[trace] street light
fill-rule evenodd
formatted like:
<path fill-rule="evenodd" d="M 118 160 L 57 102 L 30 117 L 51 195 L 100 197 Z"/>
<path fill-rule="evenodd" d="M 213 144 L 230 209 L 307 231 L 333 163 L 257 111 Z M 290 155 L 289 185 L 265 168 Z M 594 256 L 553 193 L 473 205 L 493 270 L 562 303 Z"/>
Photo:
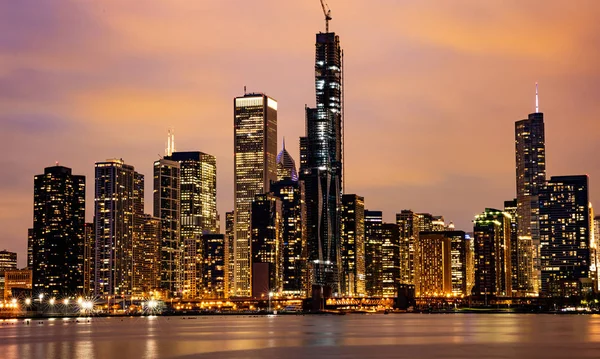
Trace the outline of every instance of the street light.
<path fill-rule="evenodd" d="M 69 300 L 70 299 L 66 298 L 63 300 L 64 305 L 68 305 L 69 304 Z"/>
<path fill-rule="evenodd" d="M 31 303 L 31 299 L 30 298 L 26 298 L 25 301 L 25 303 L 28 307 Z"/>
<path fill-rule="evenodd" d="M 49 303 L 52 307 L 55 303 L 55 300 L 56 299 L 52 298 L 49 300 Z"/>

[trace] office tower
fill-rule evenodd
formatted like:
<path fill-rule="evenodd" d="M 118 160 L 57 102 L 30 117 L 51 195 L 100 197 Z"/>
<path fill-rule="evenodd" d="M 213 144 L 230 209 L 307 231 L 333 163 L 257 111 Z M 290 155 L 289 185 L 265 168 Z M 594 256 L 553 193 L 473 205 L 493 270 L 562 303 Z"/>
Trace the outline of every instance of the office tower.
<path fill-rule="evenodd" d="M 234 237 L 235 239 L 234 230 L 234 212 L 232 211 L 230 212 L 226 212 L 226 275 L 226 297 L 228 298 L 234 295 L 235 282 L 234 281 L 235 266 Z"/>
<path fill-rule="evenodd" d="M 583 294 L 592 291 L 596 273 L 592 272 L 593 268 L 590 248 L 592 236 L 590 218 L 591 206 L 589 202 L 588 187 L 588 178 L 585 174 L 578 176 L 553 176 L 541 189 L 539 193 L 540 215 L 540 226 L 542 278 L 541 295 L 555 297 L 566 297 Z"/>
<path fill-rule="evenodd" d="M 341 250 L 342 272 L 341 279 L 342 295 L 347 296 L 363 296 L 366 294 L 365 289 L 365 238 L 364 197 L 353 194 L 344 194 L 342 197 L 341 222 Z"/>
<path fill-rule="evenodd" d="M 396 224 L 398 225 L 400 233 L 400 283 L 407 284 L 414 284 L 414 243 L 418 237 L 419 233 L 419 215 L 410 210 L 402 210 L 400 213 L 396 214 Z"/>
<path fill-rule="evenodd" d="M 465 241 L 468 248 L 468 255 L 466 259 L 466 295 L 470 296 L 474 287 L 475 281 L 475 271 L 474 264 L 475 260 L 474 245 L 474 239 L 472 234 L 465 234 Z"/>
<path fill-rule="evenodd" d="M 183 238 L 183 252 L 182 256 L 183 264 L 183 271 L 182 296 L 186 299 L 194 299 L 203 297 L 203 287 L 202 283 L 203 279 L 203 248 L 202 237 L 196 234 L 193 238 Z"/>
<path fill-rule="evenodd" d="M 600 292 L 600 270 L 597 269 L 600 265 L 600 216 L 593 216 L 593 231 L 594 245 L 591 247 L 595 249 L 596 255 L 592 259 L 592 264 L 595 267 L 597 275 L 597 286 L 596 290 Z"/>
<path fill-rule="evenodd" d="M 521 273 L 519 271 L 519 250 L 517 228 L 517 201 L 515 199 L 510 201 L 504 201 L 504 213 L 509 214 L 510 232 L 511 251 L 510 255 L 511 267 L 511 284 L 514 296 L 524 296 L 524 291 L 519 291 L 519 277 Z"/>
<path fill-rule="evenodd" d="M 197 151 L 189 151 L 185 152 L 174 152 L 170 155 L 165 156 L 165 159 L 174 161 L 179 163 L 180 167 L 180 231 L 182 239 L 200 236 L 204 233 L 218 233 L 217 192 L 217 175 L 216 158 L 212 155 Z"/>
<path fill-rule="evenodd" d="M 148 214 L 139 215 L 140 227 L 136 232 L 135 240 L 133 244 L 133 265 L 132 292 L 138 296 L 149 297 L 151 292 L 159 288 L 160 286 L 161 263 L 160 259 L 161 239 L 161 220 Z"/>
<path fill-rule="evenodd" d="M 122 159 L 111 159 L 95 163 L 95 200 L 94 207 L 95 229 L 95 241 L 94 288 L 95 294 L 101 296 L 128 295 L 132 293 L 133 284 L 132 280 L 133 272 L 133 248 L 135 232 L 135 223 L 143 213 L 138 213 L 141 201 L 144 177 L 135 171 L 134 167 L 125 163 Z"/>
<path fill-rule="evenodd" d="M 95 239 L 94 235 L 95 229 L 93 223 L 84 223 L 84 233 L 83 256 L 83 294 L 86 296 L 91 296 L 94 292 L 94 275 L 95 253 Z"/>
<path fill-rule="evenodd" d="M 468 295 L 468 259 L 471 254 L 470 247 L 464 231 L 434 231 L 432 232 L 421 232 L 415 244 L 415 293 L 417 297 L 459 297 Z"/>
<path fill-rule="evenodd" d="M 541 264 L 540 259 L 539 206 L 539 191 L 543 186 L 546 180 L 545 138 L 544 121 L 543 113 L 539 112 L 537 92 L 537 83 L 536 85 L 536 113 L 529 114 L 528 118 L 515 123 L 516 186 L 517 192 L 517 217 L 518 241 L 524 240 L 526 246 L 530 239 L 533 245 L 532 249 L 533 261 L 532 276 L 530 280 L 533 288 L 527 288 L 539 293 Z"/>
<path fill-rule="evenodd" d="M 209 298 L 220 299 L 225 298 L 225 236 L 222 234 L 205 234 L 202 236 L 203 250 L 203 269 L 202 273 L 203 277 L 203 298 Z"/>
<path fill-rule="evenodd" d="M 175 295 L 181 291 L 182 274 L 181 265 L 181 249 L 182 244 L 180 238 L 180 166 L 179 162 L 174 161 L 163 158 L 154 162 L 154 217 L 159 218 L 161 222 L 161 279 L 160 284 L 161 288 L 168 291 L 170 295 Z"/>
<path fill-rule="evenodd" d="M 248 297 L 252 294 L 251 279 L 250 218 L 252 203 L 256 195 L 268 193 L 270 182 L 277 180 L 276 158 L 277 152 L 277 101 L 265 95 L 252 93 L 234 99 L 234 170 L 235 176 L 234 207 L 234 222 L 235 230 L 234 249 L 235 265 L 234 280 L 235 284 L 234 295 L 240 297 Z"/>
<path fill-rule="evenodd" d="M 27 245 L 27 268 L 33 268 L 33 255 L 34 235 L 34 229 L 32 228 L 28 228 Z"/>
<path fill-rule="evenodd" d="M 22 297 L 26 295 L 29 296 L 33 286 L 33 274 L 32 270 L 28 269 L 15 270 L 8 270 L 4 272 L 4 290 L 3 294 L 4 300 L 8 300 L 13 297 L 17 298 Z M 58 291 L 58 293 L 67 293 L 67 291 Z M 19 295 L 18 292 L 24 293 L 23 295 Z M 50 293 L 57 293 L 55 290 Z"/>
<path fill-rule="evenodd" d="M 495 209 L 486 208 L 482 214 L 476 216 L 474 222 L 474 256 L 475 282 L 473 290 L 473 295 L 478 296 L 495 296 L 508 297 L 512 295 L 511 255 L 510 230 L 510 215 L 499 210 Z"/>
<path fill-rule="evenodd" d="M 283 242 L 282 203 L 279 198 L 271 194 L 256 195 L 252 204 L 251 221 L 251 243 L 252 271 L 251 275 L 252 281 L 252 297 L 259 298 L 262 296 L 266 296 L 271 292 L 276 293 L 281 292 L 282 288 L 283 260 Z"/>
<path fill-rule="evenodd" d="M 381 252 L 382 274 L 382 295 L 385 297 L 395 297 L 397 294 L 397 289 L 400 279 L 400 245 L 399 228 L 397 224 L 393 223 L 382 223 L 382 248 Z"/>
<path fill-rule="evenodd" d="M 368 296 L 383 296 L 383 278 L 382 255 L 383 238 L 382 235 L 382 226 L 383 220 L 381 211 L 373 211 L 365 210 L 364 214 L 365 220 L 365 281 L 366 291 Z"/>
<path fill-rule="evenodd" d="M 533 271 L 533 244 L 531 238 L 527 236 L 518 236 L 518 208 L 517 199 L 510 201 L 505 201 L 504 206 L 504 212 L 510 215 L 511 245 L 512 279 L 512 285 L 513 293 L 517 296 L 529 296 L 534 295 Z"/>
<path fill-rule="evenodd" d="M 44 173 L 34 177 L 34 215 L 31 252 L 33 257 L 32 265 L 34 294 L 41 293 L 48 295 L 77 295 L 83 293 L 84 285 L 83 270 L 85 210 L 85 176 L 73 175 L 70 168 L 57 165 L 52 167 L 45 168 Z"/>
<path fill-rule="evenodd" d="M 299 175 L 306 183 L 308 255 L 312 281 L 312 285 L 326 289 L 325 293 L 340 293 L 339 275 L 341 271 L 340 244 L 340 223 L 341 193 L 343 193 L 342 166 L 343 144 L 343 53 L 340 46 L 339 36 L 331 32 L 316 34 L 315 74 L 316 108 L 306 108 L 306 136 L 300 139 L 301 170 Z"/>
<path fill-rule="evenodd" d="M 283 239 L 283 294 L 287 296 L 307 297 L 308 293 L 308 284 L 306 256 L 306 207 L 304 195 L 304 184 L 300 181 L 295 181 L 290 177 L 285 177 L 281 180 L 271 184 L 271 192 L 280 199 L 282 203 Z"/>
<path fill-rule="evenodd" d="M 434 228 L 433 223 L 435 219 L 433 215 L 429 213 L 417 213 L 418 221 L 418 231 L 421 232 L 425 232 L 434 231 Z M 436 226 L 435 229 L 436 229 L 440 226 Z"/>
<path fill-rule="evenodd" d="M 17 269 L 17 253 L 4 250 L 0 252 L 0 275 L 2 275 L 5 271 Z"/>
<path fill-rule="evenodd" d="M 294 181 L 298 181 L 298 175 L 294 159 L 290 155 L 285 148 L 285 140 L 284 140 L 282 149 L 279 153 L 276 158 L 277 168 L 277 181 L 280 181 L 284 179 L 288 178 Z"/>

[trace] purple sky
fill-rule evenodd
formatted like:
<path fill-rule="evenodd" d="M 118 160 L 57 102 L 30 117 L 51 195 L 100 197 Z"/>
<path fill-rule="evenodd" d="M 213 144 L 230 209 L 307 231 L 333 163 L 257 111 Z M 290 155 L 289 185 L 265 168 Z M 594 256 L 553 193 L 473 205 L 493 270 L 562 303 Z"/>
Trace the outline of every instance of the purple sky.
<path fill-rule="evenodd" d="M 0 3 L 0 145 L 2 151 L 0 185 L 0 247 L 19 252 L 19 265 L 25 265 L 27 227 L 32 225 L 33 177 L 57 161 L 88 177 L 88 221 L 92 218 L 94 162 L 118 156 L 146 175 L 146 210 L 151 213 L 152 163 L 164 150 L 167 128 L 175 127 L 177 150 L 200 150 L 218 157 L 218 207 L 222 216 L 233 207 L 233 98 L 247 90 L 267 93 L 279 101 L 279 137 L 285 136 L 288 150 L 298 160 L 297 138 L 304 133 L 304 104 L 314 105 L 314 33 L 325 29 L 319 1 L 238 0 L 220 1 L 73 1 L 25 0 Z M 600 103 L 600 24 L 597 20 L 600 5 L 597 1 L 529 0 L 448 1 L 328 0 L 333 16 L 330 28 L 341 36 L 346 68 L 346 192 L 364 195 L 367 209 L 384 211 L 385 220 L 392 221 L 396 212 L 406 208 L 445 216 L 460 228 L 470 232 L 472 216 L 487 207 L 502 207 L 503 201 L 514 197 L 514 123 L 534 111 L 534 82 L 540 83 L 540 109 L 545 113 L 548 175 L 589 174 L 593 201 L 600 193 L 596 185 L 600 172 L 597 162 Z"/>

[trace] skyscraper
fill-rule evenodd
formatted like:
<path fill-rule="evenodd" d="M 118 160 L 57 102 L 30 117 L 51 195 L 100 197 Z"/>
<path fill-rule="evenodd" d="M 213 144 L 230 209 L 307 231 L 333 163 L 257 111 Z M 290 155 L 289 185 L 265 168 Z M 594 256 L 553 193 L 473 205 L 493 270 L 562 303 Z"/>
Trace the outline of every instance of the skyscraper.
<path fill-rule="evenodd" d="M 539 222 L 538 216 L 539 212 L 539 191 L 543 186 L 546 180 L 545 138 L 544 121 L 543 113 L 539 112 L 537 97 L 537 83 L 536 86 L 536 112 L 529 115 L 527 119 L 515 122 L 516 181 L 517 197 L 517 216 L 518 242 L 524 241 L 523 247 L 527 247 L 529 239 L 532 241 L 533 263 L 532 278 L 528 280 L 533 286 L 533 291 L 538 292 L 540 270 L 541 266 L 539 249 L 540 245 Z"/>
<path fill-rule="evenodd" d="M 95 232 L 94 223 L 85 223 L 84 235 L 83 256 L 83 294 L 90 297 L 94 292 L 94 276 L 95 254 L 95 238 L 94 236 Z"/>
<path fill-rule="evenodd" d="M 94 207 L 95 229 L 95 241 L 94 290 L 96 294 L 101 296 L 118 295 L 132 295 L 133 283 L 133 246 L 136 229 L 134 224 L 143 213 L 139 213 L 141 200 L 144 177 L 135 171 L 134 167 L 125 163 L 122 159 L 111 159 L 95 163 L 95 200 Z"/>
<path fill-rule="evenodd" d="M 395 297 L 397 294 L 397 289 L 400 282 L 400 239 L 399 228 L 396 223 L 382 223 L 382 257 L 381 261 L 382 265 L 382 295 L 388 297 Z"/>
<path fill-rule="evenodd" d="M 183 239 L 201 235 L 204 233 L 218 233 L 217 196 L 217 175 L 216 158 L 212 155 L 197 151 L 188 151 L 186 152 L 173 152 L 169 157 L 169 155 L 164 158 L 180 163 L 180 186 L 181 238 Z"/>
<path fill-rule="evenodd" d="M 182 243 L 180 237 L 180 166 L 179 162 L 163 158 L 154 162 L 154 217 L 159 218 L 161 222 L 161 276 L 160 283 L 161 287 L 169 292 L 169 295 L 175 295 L 182 290 Z"/>
<path fill-rule="evenodd" d="M 588 192 L 588 178 L 585 174 L 578 176 L 553 176 L 539 191 L 540 215 L 540 220 L 542 280 L 541 294 L 545 296 L 560 297 L 567 297 L 593 291 L 593 282 L 596 278 L 595 267 L 591 247 L 593 235 L 590 220 L 591 207 Z"/>
<path fill-rule="evenodd" d="M 234 246 L 235 268 L 234 278 L 235 284 L 234 295 L 240 297 L 249 297 L 251 293 L 251 258 L 250 235 L 250 221 L 252 202 L 257 194 L 263 194 L 269 191 L 270 182 L 276 180 L 277 176 L 276 158 L 277 152 L 277 101 L 263 94 L 251 93 L 234 99 L 234 171 L 235 175 L 234 206 Z"/>
<path fill-rule="evenodd" d="M 283 295 L 306 297 L 308 294 L 308 284 L 306 254 L 306 226 L 305 222 L 306 214 L 305 195 L 303 182 L 294 180 L 290 177 L 285 176 L 279 181 L 271 184 L 271 192 L 280 199 L 282 203 L 283 239 Z"/>
<path fill-rule="evenodd" d="M 85 177 L 72 174 L 71 168 L 56 165 L 52 167 L 45 168 L 44 173 L 34 177 L 34 219 L 33 224 L 32 251 L 33 289 L 35 294 L 40 293 L 47 295 L 75 295 L 83 293 L 84 287 L 83 266 L 85 227 Z"/>
<path fill-rule="evenodd" d="M 298 175 L 294 159 L 291 156 L 287 151 L 285 147 L 285 140 L 284 140 L 282 149 L 279 153 L 276 158 L 277 166 L 277 180 L 279 181 L 288 178 L 294 181 L 298 181 Z"/>
<path fill-rule="evenodd" d="M 17 269 L 17 253 L 4 250 L 3 250 L 1 251 L 0 252 L 0 275 L 1 275 L 7 270 L 13 270 Z"/>
<path fill-rule="evenodd" d="M 414 284 L 414 260 L 415 250 L 414 245 L 419 235 L 419 214 L 415 213 L 411 210 L 402 210 L 401 213 L 396 214 L 396 223 L 399 227 L 400 235 L 400 282 L 404 284 Z"/>
<path fill-rule="evenodd" d="M 382 226 L 383 220 L 381 211 L 373 211 L 365 210 L 365 263 L 366 291 L 368 296 L 383 296 L 383 283 L 382 250 L 383 243 L 382 230 Z"/>
<path fill-rule="evenodd" d="M 366 294 L 365 289 L 365 238 L 364 197 L 353 194 L 343 194 L 342 199 L 341 222 L 341 252 L 342 268 L 341 285 L 342 289 L 341 293 L 346 296 L 363 296 Z"/>
<path fill-rule="evenodd" d="M 283 233 L 282 210 L 282 202 L 278 197 L 271 194 L 264 194 L 260 195 L 256 195 L 252 204 L 251 221 L 252 289 L 252 296 L 259 299 L 262 295 L 266 296 L 271 292 L 278 293 L 282 291 L 283 277 Z"/>
<path fill-rule="evenodd" d="M 475 217 L 474 226 L 474 256 L 475 282 L 473 290 L 473 295 L 478 296 L 512 296 L 512 291 L 510 225 L 510 215 L 497 209 L 486 208 L 483 213 Z"/>
<path fill-rule="evenodd" d="M 339 275 L 341 270 L 340 245 L 340 216 L 341 194 L 343 190 L 342 170 L 343 140 L 343 53 L 340 46 L 339 36 L 331 32 L 316 34 L 315 78 L 316 96 L 316 108 L 306 108 L 306 137 L 300 138 L 301 162 L 300 177 L 304 180 L 306 188 L 308 245 L 308 255 L 311 268 L 312 284 L 330 289 L 333 294 L 340 291 Z"/>
<path fill-rule="evenodd" d="M 225 232 L 226 245 L 225 249 L 226 253 L 226 271 L 225 275 L 226 279 L 226 299 L 234 295 L 235 282 L 234 281 L 235 265 L 234 238 L 235 240 L 234 227 L 234 212 L 232 211 L 230 212 L 226 212 L 226 225 Z"/>
<path fill-rule="evenodd" d="M 160 234 L 161 236 L 161 220 L 145 213 L 143 216 L 139 216 L 141 221 L 141 228 L 136 230 L 135 239 L 133 245 L 133 263 L 132 294 L 148 296 L 149 292 L 159 288 L 160 284 L 161 263 L 160 259 L 161 247 Z"/>
<path fill-rule="evenodd" d="M 205 234 L 202 236 L 203 250 L 203 268 L 202 272 L 203 278 L 203 298 L 209 298 L 220 299 L 225 297 L 225 236 L 222 234 Z"/>

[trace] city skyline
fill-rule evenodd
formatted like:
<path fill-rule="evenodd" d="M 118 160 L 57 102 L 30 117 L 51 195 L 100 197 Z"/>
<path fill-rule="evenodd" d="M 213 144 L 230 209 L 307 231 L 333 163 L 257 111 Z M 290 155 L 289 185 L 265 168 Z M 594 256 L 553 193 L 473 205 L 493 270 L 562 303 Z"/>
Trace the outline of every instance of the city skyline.
<path fill-rule="evenodd" d="M 509 56 L 495 65 L 511 65 L 508 73 L 491 68 L 486 55 L 497 55 L 494 45 L 510 54 L 511 42 L 483 25 L 492 39 L 488 42 L 474 34 L 465 41 L 475 41 L 473 47 L 436 36 L 434 24 L 424 30 L 422 47 L 441 50 L 442 58 L 427 58 L 424 64 L 411 63 L 422 56 L 409 35 L 387 50 L 408 52 L 399 58 L 400 69 L 389 66 L 394 81 L 385 82 L 385 77 L 372 71 L 373 65 L 388 61 L 360 48 L 378 50 L 352 27 L 358 16 L 356 3 L 331 4 L 335 15 L 329 29 L 343 37 L 345 53 L 352 54 L 346 64 L 346 115 L 345 192 L 365 196 L 365 209 L 382 210 L 385 222 L 390 222 L 403 209 L 442 215 L 462 230 L 470 231 L 473 215 L 488 207 L 500 208 L 504 200 L 514 197 L 514 123 L 535 111 L 534 82 L 540 82 L 540 112 L 545 113 L 549 176 L 589 173 L 592 202 L 596 198 L 594 180 L 600 173 L 587 159 L 595 148 L 592 97 L 599 74 L 586 72 L 586 64 L 575 60 L 599 55 L 592 48 L 584 57 L 582 45 L 565 35 L 550 42 L 549 24 L 541 27 L 549 33 L 524 31 L 541 23 L 518 24 L 513 36 L 529 34 L 530 46 L 514 45 L 524 56 Z M 122 80 L 118 70 L 107 80 L 98 81 L 90 93 L 83 91 L 74 113 L 68 112 L 68 92 L 86 85 L 77 83 L 77 75 L 91 70 L 78 61 L 93 54 L 92 48 L 84 48 L 80 57 L 56 53 L 43 64 L 31 58 L 16 66 L 11 56 L 0 57 L 0 64 L 6 63 L 7 72 L 0 77 L 7 86 L 0 87 L 0 122 L 9 130 L 0 134 L 3 152 L 20 152 L 24 157 L 4 160 L 5 165 L 14 170 L 0 181 L 0 224 L 6 233 L 0 240 L 0 248 L 19 252 L 19 268 L 25 265 L 27 228 L 31 227 L 33 176 L 56 161 L 93 181 L 93 163 L 112 157 L 121 158 L 142 174 L 150 177 L 156 153 L 161 153 L 167 128 L 172 125 L 177 131 L 178 148 L 215 154 L 218 168 L 218 213 L 232 210 L 233 166 L 231 126 L 231 100 L 246 84 L 251 91 L 264 92 L 279 100 L 279 144 L 285 135 L 292 158 L 299 159 L 296 139 L 304 133 L 304 104 L 314 98 L 313 70 L 314 32 L 325 30 L 317 3 L 288 5 L 282 12 L 300 12 L 300 29 L 279 30 L 278 36 L 292 35 L 287 43 L 265 44 L 281 63 L 289 58 L 298 67 L 297 74 L 276 63 L 270 65 L 286 74 L 266 76 L 264 71 L 225 79 L 211 99 L 203 98 L 203 80 L 191 88 L 184 78 L 154 77 L 141 84 L 137 83 L 145 69 Z M 106 25 L 101 20 L 114 19 L 116 6 L 70 4 L 71 8 L 57 10 L 55 20 L 67 17 L 71 31 L 83 25 L 74 16 L 99 16 L 90 26 Z M 176 60 L 175 54 L 153 56 L 152 44 L 141 41 L 152 48 L 139 49 L 151 71 L 163 68 L 175 71 L 175 65 L 162 63 Z M 449 26 L 453 34 L 469 34 L 458 17 L 449 17 L 438 26 Z M 0 46 L 16 58 L 31 52 L 31 41 L 23 40 L 20 47 Z M 176 11 L 156 4 L 141 12 L 140 27 L 154 11 L 167 10 L 167 19 Z M 476 6 L 496 26 L 507 13 L 490 15 L 493 5 Z M 222 72 L 236 67 L 248 71 L 253 66 L 238 60 L 215 67 Z M 398 6 L 398 23 L 412 11 L 418 11 L 419 5 Z M 549 18 L 537 13 L 549 23 L 566 16 L 550 5 Z M 457 76 L 471 71 L 483 79 L 466 78 L 468 86 L 456 83 Z M 69 36 L 62 45 L 85 40 L 94 33 Z M 151 213 L 151 185 L 146 183 L 145 212 Z M 578 65 L 570 83 L 562 83 L 565 69 Z M 271 56 L 252 54 L 250 64 L 263 62 Z M 89 185 L 87 195 L 87 222 L 93 212 Z M 219 5 L 183 5 L 218 12 Z M 72 83 L 66 87 L 55 75 L 65 72 Z M 277 30 L 265 21 L 257 21 L 256 29 Z M 74 61 L 72 68 L 56 67 L 59 59 Z M 573 58 L 563 57 L 562 46 L 571 45 Z M 114 61 L 127 63 L 132 53 L 127 52 Z M 428 75 L 432 67 L 441 69 L 441 77 Z M 99 105 L 115 106 L 120 109 L 107 113 Z M 402 26 L 417 32 L 418 28 L 414 21 Z M 557 63 L 539 58 L 555 53 Z M 32 9 L 21 9 L 20 16 L 33 16 Z M 167 34 L 155 46 L 168 46 Z M 124 119 L 121 127 L 104 126 Z M 257 6 L 270 14 L 266 1 Z M 50 21 L 41 8 L 36 16 Z M 29 93 L 28 79 L 38 88 Z M 183 51 L 184 44 L 174 43 L 175 50 Z M 473 61 L 470 69 L 458 59 Z M 57 25 L 42 20 L 39 27 Z M 444 3 L 438 7 L 455 15 Z M 482 118 L 488 120 L 481 129 L 477 125 Z M 108 136 L 100 141 L 95 139 L 97 133 Z M 190 73 L 203 69 L 201 61 Z M 141 122 L 145 116 L 151 117 L 149 125 Z M 442 15 L 431 10 L 432 20 Z M 11 11 L 3 23 L 11 24 Z M 140 87 L 129 88 L 127 79 Z M 173 29 L 172 37 L 186 25 Z M 459 67 L 463 70 L 456 75 L 451 71 Z M 57 92 L 51 90 L 53 84 L 60 86 Z M 240 43 L 231 42 L 231 51 Z M 210 128 L 212 132 L 196 130 Z"/>

